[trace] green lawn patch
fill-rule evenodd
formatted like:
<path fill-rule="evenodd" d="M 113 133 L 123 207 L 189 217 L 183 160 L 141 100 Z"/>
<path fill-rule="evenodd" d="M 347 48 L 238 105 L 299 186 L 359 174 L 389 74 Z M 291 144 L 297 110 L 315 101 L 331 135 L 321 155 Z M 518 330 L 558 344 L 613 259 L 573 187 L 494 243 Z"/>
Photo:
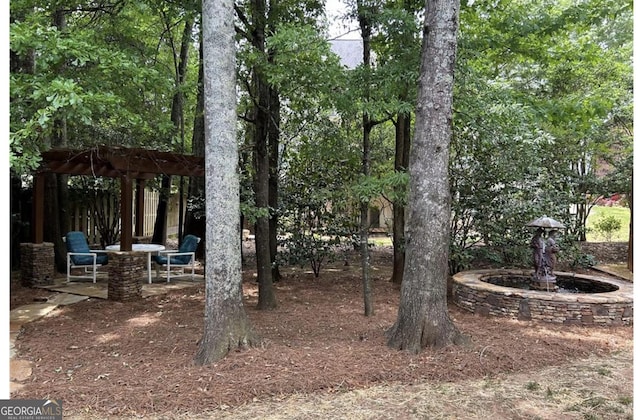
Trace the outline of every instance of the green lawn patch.
<path fill-rule="evenodd" d="M 629 238 L 630 209 L 626 207 L 618 207 L 596 206 L 592 208 L 586 224 L 587 230 L 587 242 L 602 242 L 606 241 L 606 236 L 602 233 L 596 231 L 595 227 L 598 221 L 608 217 L 613 217 L 620 220 L 620 229 L 614 232 L 611 237 L 611 242 L 626 242 Z"/>

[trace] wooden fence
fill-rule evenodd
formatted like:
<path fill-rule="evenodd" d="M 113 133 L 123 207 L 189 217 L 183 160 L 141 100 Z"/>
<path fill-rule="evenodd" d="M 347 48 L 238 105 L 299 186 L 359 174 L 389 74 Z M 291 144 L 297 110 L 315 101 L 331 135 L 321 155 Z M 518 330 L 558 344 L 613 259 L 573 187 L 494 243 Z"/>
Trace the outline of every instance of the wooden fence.
<path fill-rule="evenodd" d="M 104 194 L 98 194 L 88 200 L 86 196 L 78 195 L 69 202 L 69 224 L 70 230 L 77 230 L 85 233 L 90 244 L 98 244 L 102 241 L 99 229 L 100 220 L 113 227 L 113 231 L 117 234 L 117 238 L 108 238 L 106 242 L 113 242 L 119 238 L 120 226 L 119 200 L 113 195 L 105 191 Z M 144 231 L 142 236 L 152 236 L 154 228 L 160 193 L 156 191 L 145 190 L 144 205 Z M 179 198 L 177 194 L 172 194 L 169 200 L 167 223 L 167 236 L 178 234 L 179 216 Z M 135 232 L 136 210 L 134 205 L 133 227 Z M 186 209 L 186 201 L 183 209 Z"/>

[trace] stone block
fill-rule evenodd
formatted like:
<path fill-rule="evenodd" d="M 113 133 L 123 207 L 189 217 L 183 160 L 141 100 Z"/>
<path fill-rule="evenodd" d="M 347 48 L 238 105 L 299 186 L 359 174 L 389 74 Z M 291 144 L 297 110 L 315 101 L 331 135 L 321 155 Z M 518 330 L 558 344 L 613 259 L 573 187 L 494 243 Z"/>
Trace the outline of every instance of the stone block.
<path fill-rule="evenodd" d="M 44 285 L 51 285 L 55 276 L 55 263 L 54 244 L 45 242 L 40 244 L 30 243 L 21 243 L 21 282 L 22 286 L 29 287 Z"/>

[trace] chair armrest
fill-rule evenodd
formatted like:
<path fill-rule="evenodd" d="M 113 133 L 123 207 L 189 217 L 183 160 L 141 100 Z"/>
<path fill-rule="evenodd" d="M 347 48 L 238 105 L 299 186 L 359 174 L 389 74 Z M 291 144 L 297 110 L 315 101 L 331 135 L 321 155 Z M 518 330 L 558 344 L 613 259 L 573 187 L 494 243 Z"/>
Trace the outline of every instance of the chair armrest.
<path fill-rule="evenodd" d="M 190 255 L 195 256 L 195 252 L 169 252 L 168 251 L 167 256 L 172 256 L 170 257 L 177 256 Z"/>
<path fill-rule="evenodd" d="M 179 250 L 175 249 L 163 249 L 165 250 L 161 250 L 157 251 L 158 255 L 162 254 L 166 254 L 176 252 Z"/>
<path fill-rule="evenodd" d="M 77 264 L 73 261 L 72 257 L 75 256 L 79 256 L 92 257 L 93 263 L 90 265 L 97 265 L 97 253 L 89 252 L 91 253 L 81 252 L 67 252 L 67 264 L 69 265 L 73 264 L 75 266 L 86 266 L 89 264 Z"/>
<path fill-rule="evenodd" d="M 88 252 L 90 253 L 82 252 L 67 252 L 68 257 L 69 256 L 73 256 L 77 255 L 78 256 L 92 256 L 95 258 L 97 257 L 97 253 L 95 252 Z"/>
<path fill-rule="evenodd" d="M 191 265 L 195 263 L 195 252 L 169 252 L 164 255 L 167 259 L 168 264 L 172 266 L 180 266 Z M 179 257 L 180 256 L 190 256 L 189 261 L 185 263 L 173 263 L 172 264 L 171 259 L 175 257 Z"/>

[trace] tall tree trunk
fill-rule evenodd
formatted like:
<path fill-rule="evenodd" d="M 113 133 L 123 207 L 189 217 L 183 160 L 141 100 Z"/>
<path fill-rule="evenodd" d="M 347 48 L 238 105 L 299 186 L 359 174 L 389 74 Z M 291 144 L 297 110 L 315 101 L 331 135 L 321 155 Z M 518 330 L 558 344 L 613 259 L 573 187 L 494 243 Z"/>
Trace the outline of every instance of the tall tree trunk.
<path fill-rule="evenodd" d="M 191 44 L 191 36 L 193 21 L 190 17 L 186 19 L 179 52 L 173 49 L 175 68 L 175 92 L 172 99 L 171 112 L 171 121 L 182 139 L 184 145 L 184 98 L 182 86 L 184 82 L 186 75 L 189 48 Z M 167 235 L 168 202 L 169 202 L 171 190 L 171 177 L 167 175 L 162 176 L 160 199 L 157 206 L 156 218 L 152 241 L 154 243 L 166 243 Z M 180 227 L 178 232 L 182 232 L 182 218 L 179 222 Z M 173 42 L 171 38 L 171 43 L 173 48 Z M 182 201 L 182 194 L 179 199 Z M 182 240 L 181 235 L 178 240 Z M 170 23 L 166 23 L 167 27 Z M 170 29 L 166 32 L 170 33 Z"/>
<path fill-rule="evenodd" d="M 269 145 L 271 94 L 269 86 L 262 69 L 256 66 L 253 70 L 253 83 L 255 88 L 254 109 L 254 162 L 255 166 L 254 183 L 255 204 L 259 210 L 269 210 L 269 194 L 270 172 Z M 255 225 L 255 242 L 257 273 L 259 288 L 258 309 L 271 309 L 277 306 L 273 283 L 271 267 L 270 229 L 269 214 L 262 214 L 257 217 Z M 266 0 L 252 0 L 253 26 L 253 46 L 263 55 L 266 51 L 265 37 L 266 25 Z"/>
<path fill-rule="evenodd" d="M 396 199 L 393 204 L 393 265 L 391 282 L 397 285 L 402 283 L 404 273 L 405 257 L 405 240 L 404 236 L 405 222 L 405 207 L 402 200 Z M 411 115 L 407 113 L 400 113 L 397 122 L 395 129 L 396 135 L 395 155 L 394 170 L 400 172 L 406 172 L 409 164 L 410 137 Z"/>
<path fill-rule="evenodd" d="M 273 285 L 271 266 L 271 260 L 269 214 L 258 216 L 255 225 L 255 246 L 256 254 L 257 274 L 259 285 L 258 309 L 271 309 L 277 306 Z M 266 128 L 264 124 L 264 113 L 258 112 L 258 118 L 256 118 L 255 131 L 255 166 L 254 189 L 256 206 L 260 209 L 269 209 L 269 158 Z M 262 82 L 259 83 L 264 86 Z"/>
<path fill-rule="evenodd" d="M 185 21 L 180 48 L 179 56 L 176 67 L 176 90 L 173 97 L 171 119 L 175 127 L 179 130 L 179 134 L 181 141 L 181 153 L 185 153 L 185 142 L 184 99 L 183 87 L 186 75 L 189 51 L 192 40 L 193 18 L 187 17 Z M 184 214 L 184 178 L 180 175 L 179 182 L 179 204 L 178 231 L 178 237 L 181 241 L 184 234 L 183 230 Z M 176 53 L 174 49 L 174 60 L 176 60 Z"/>
<path fill-rule="evenodd" d="M 242 299 L 242 284 L 240 246 L 238 235 L 240 228 L 240 211 L 237 139 L 236 134 L 236 92 L 235 39 L 233 2 L 229 0 L 202 0 L 203 26 L 205 109 L 205 165 L 207 236 L 211 241 L 214 237 L 216 246 L 207 247 L 206 255 L 204 332 L 195 359 L 196 364 L 209 364 L 221 359 L 230 351 L 240 347 L 256 345 L 259 340 L 246 315 Z"/>
<path fill-rule="evenodd" d="M 171 176 L 163 174 L 161 181 L 160 194 L 156 211 L 156 216 L 152 238 L 152 243 L 161 244 L 165 244 L 167 237 L 167 225 L 168 205 L 171 187 Z"/>
<path fill-rule="evenodd" d="M 450 196 L 448 172 L 449 149 L 452 132 L 452 110 L 453 82 L 457 35 L 459 4 L 458 0 L 426 0 L 419 89 L 416 117 L 415 137 L 410 156 L 410 177 L 406 245 L 406 262 L 404 278 L 401 288 L 401 299 L 396 322 L 388 332 L 388 345 L 393 348 L 402 349 L 417 353 L 427 346 L 440 347 L 463 342 L 464 338 L 450 319 L 447 309 L 447 285 L 449 246 Z"/>
<path fill-rule="evenodd" d="M 280 280 L 281 276 L 277 262 L 277 249 L 278 245 L 277 238 L 278 216 L 278 206 L 279 166 L 280 110 L 280 98 L 279 93 L 274 87 L 270 86 L 269 91 L 270 102 L 269 115 L 270 122 L 268 131 L 269 147 L 269 207 L 272 209 L 269 220 L 269 233 L 270 261 L 272 273 L 272 281 L 276 282 Z"/>
<path fill-rule="evenodd" d="M 196 156 L 204 156 L 205 143 L 204 126 L 204 107 L 203 66 L 203 50 L 201 34 L 200 32 L 199 60 L 199 64 L 196 105 L 192 138 L 192 153 Z M 193 234 L 201 238 L 201 242 L 204 246 L 199 246 L 196 252 L 196 257 L 201 259 L 205 256 L 206 240 L 206 235 L 204 209 L 199 209 L 194 212 L 188 209 L 185 216 L 185 231 Z M 205 194 L 204 178 L 200 177 L 194 177 L 189 181 L 188 196 L 192 198 L 204 198 Z"/>
<path fill-rule="evenodd" d="M 365 316 L 372 316 L 374 312 L 372 297 L 372 286 L 370 276 L 370 261 L 368 243 L 369 224 L 368 215 L 369 205 L 368 201 L 362 201 L 360 205 L 360 248 L 363 286 L 364 310 Z M 366 76 L 365 74 L 363 101 L 366 103 L 369 99 L 369 75 L 371 67 L 371 47 L 370 43 L 371 31 L 370 11 L 368 7 L 363 4 L 362 0 L 358 0 L 357 4 L 359 25 L 363 42 L 363 65 L 365 68 Z M 370 176 L 370 135 L 373 125 L 369 114 L 365 109 L 362 116 L 363 135 L 362 156 L 362 173 L 364 177 Z"/>
<path fill-rule="evenodd" d="M 54 259 L 57 270 L 63 272 L 66 270 L 66 247 L 62 238 L 65 233 L 69 230 L 69 216 L 67 206 L 69 201 L 68 184 L 68 174 L 45 174 L 45 183 L 46 187 L 45 196 L 45 220 L 56 220 L 58 223 L 45 223 L 43 232 L 44 240 L 54 244 Z M 67 146 L 68 141 L 66 120 L 57 117 L 53 122 L 53 131 L 50 141 L 51 148 L 63 147 Z M 53 13 L 53 24 L 58 30 L 62 32 L 66 30 L 66 16 L 64 10 L 55 10 Z M 59 69 L 60 73 L 64 71 L 66 64 L 63 63 Z"/>

